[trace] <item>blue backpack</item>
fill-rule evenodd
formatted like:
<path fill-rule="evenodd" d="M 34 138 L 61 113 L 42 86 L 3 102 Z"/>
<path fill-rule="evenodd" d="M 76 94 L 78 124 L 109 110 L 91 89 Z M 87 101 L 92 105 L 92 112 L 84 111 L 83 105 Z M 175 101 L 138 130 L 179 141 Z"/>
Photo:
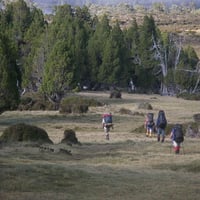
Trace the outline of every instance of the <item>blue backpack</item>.
<path fill-rule="evenodd" d="M 112 123 L 112 115 L 110 114 L 105 114 L 103 117 L 106 124 Z"/>

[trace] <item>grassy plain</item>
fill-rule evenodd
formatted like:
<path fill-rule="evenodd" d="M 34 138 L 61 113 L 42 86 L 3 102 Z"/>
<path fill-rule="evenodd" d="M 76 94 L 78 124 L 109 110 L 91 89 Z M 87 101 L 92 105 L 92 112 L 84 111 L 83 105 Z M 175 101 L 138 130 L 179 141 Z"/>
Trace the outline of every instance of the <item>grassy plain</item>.
<path fill-rule="evenodd" d="M 171 143 L 168 137 L 164 143 L 158 143 L 155 137 L 149 138 L 145 138 L 145 133 L 142 134 L 134 130 L 144 124 L 144 116 L 149 110 L 138 109 L 138 105 L 142 102 L 149 102 L 153 107 L 152 112 L 157 116 L 159 109 L 164 109 L 169 123 L 185 123 L 193 121 L 193 115 L 200 112 L 200 101 L 188 101 L 171 97 L 152 95 L 143 95 L 122 93 L 122 99 L 109 99 L 109 93 L 80 93 L 80 95 L 95 98 L 105 103 L 104 107 L 92 107 L 87 114 L 79 115 L 62 115 L 55 111 L 21 111 L 6 112 L 0 115 L 0 133 L 10 125 L 21 122 L 32 124 L 42 128 L 46 130 L 50 138 L 54 143 L 54 149 L 62 147 L 71 150 L 72 156 L 57 151 L 53 152 L 40 152 L 38 147 L 30 144 L 13 144 L 0 146 L 0 199 L 5 200 L 98 200 L 150 200 L 154 199 L 165 200 L 199 200 L 200 192 L 200 139 L 196 138 L 186 138 L 182 149 L 180 155 L 175 155 L 171 149 Z M 113 112 L 114 128 L 110 134 L 110 141 L 106 141 L 101 124 L 101 114 L 107 111 Z M 63 137 L 64 129 L 71 128 L 75 130 L 78 139 L 82 145 L 63 146 L 59 143 Z M 121 108 L 130 110 L 132 114 L 120 114 Z"/>

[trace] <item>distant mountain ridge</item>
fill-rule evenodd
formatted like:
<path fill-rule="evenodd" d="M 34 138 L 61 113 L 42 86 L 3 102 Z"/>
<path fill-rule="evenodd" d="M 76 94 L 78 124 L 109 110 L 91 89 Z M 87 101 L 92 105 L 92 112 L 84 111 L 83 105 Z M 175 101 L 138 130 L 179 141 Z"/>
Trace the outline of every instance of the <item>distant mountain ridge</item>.
<path fill-rule="evenodd" d="M 73 6 L 80 6 L 92 4 L 104 5 L 113 5 L 122 4 L 122 3 L 134 6 L 135 5 L 143 5 L 146 7 L 148 7 L 155 3 L 163 3 L 168 6 L 170 6 L 174 4 L 177 5 L 186 5 L 186 6 L 192 3 L 194 3 L 198 9 L 200 6 L 200 1 L 198 0 L 155 0 L 30 0 L 34 3 L 46 13 L 50 13 L 52 12 L 54 7 L 58 5 L 69 4 Z"/>

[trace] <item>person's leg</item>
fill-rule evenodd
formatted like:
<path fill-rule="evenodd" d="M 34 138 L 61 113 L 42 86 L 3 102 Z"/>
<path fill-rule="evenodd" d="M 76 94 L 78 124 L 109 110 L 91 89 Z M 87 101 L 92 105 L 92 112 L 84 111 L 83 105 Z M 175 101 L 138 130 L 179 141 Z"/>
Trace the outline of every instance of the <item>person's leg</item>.
<path fill-rule="evenodd" d="M 149 130 L 147 125 L 146 127 L 146 136 L 147 138 L 149 134 Z"/>
<path fill-rule="evenodd" d="M 106 135 L 106 139 L 109 140 L 109 127 L 105 126 L 104 129 Z"/>
<path fill-rule="evenodd" d="M 150 127 L 149 130 L 149 137 L 153 136 L 152 135 L 152 127 Z"/>
<path fill-rule="evenodd" d="M 160 141 L 161 129 L 159 127 L 157 130 L 157 141 L 159 142 Z"/>
<path fill-rule="evenodd" d="M 165 138 L 165 130 L 163 128 L 161 131 L 162 138 L 161 142 L 164 142 Z"/>
<path fill-rule="evenodd" d="M 149 126 L 146 126 L 146 137 L 149 137 L 150 133 L 150 129 Z"/>

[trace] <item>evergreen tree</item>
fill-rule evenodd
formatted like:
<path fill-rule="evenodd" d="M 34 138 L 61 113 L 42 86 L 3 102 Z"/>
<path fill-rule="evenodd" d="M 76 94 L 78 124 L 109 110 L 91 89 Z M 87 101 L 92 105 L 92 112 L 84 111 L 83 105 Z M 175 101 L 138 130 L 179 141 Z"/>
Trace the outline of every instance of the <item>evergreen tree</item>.
<path fill-rule="evenodd" d="M 21 62 L 23 63 L 22 68 L 23 73 L 22 86 L 24 87 L 28 87 L 30 90 L 37 91 L 40 84 L 41 75 L 44 62 L 39 62 L 40 59 L 42 55 L 41 48 L 43 36 L 45 32 L 45 26 L 46 26 L 43 14 L 41 10 L 34 8 L 31 11 L 31 23 L 29 27 L 25 33 L 24 40 L 25 43 L 22 48 L 22 53 Z"/>
<path fill-rule="evenodd" d="M 145 16 L 143 22 L 144 23 L 140 26 L 139 33 L 139 41 L 140 41 L 138 53 L 139 54 L 140 64 L 140 65 L 135 66 L 137 67 L 135 72 L 137 76 L 137 80 L 139 87 L 145 88 L 148 89 L 152 88 L 155 83 L 155 77 L 153 73 L 153 69 L 157 64 L 156 60 L 154 56 L 153 41 L 153 37 L 156 41 L 158 37 L 158 35 L 157 28 L 156 28 L 154 20 L 152 16 L 151 17 Z"/>
<path fill-rule="evenodd" d="M 137 87 L 137 85 L 136 70 L 137 66 L 141 65 L 141 62 L 139 54 L 139 44 L 140 46 L 139 39 L 139 30 L 138 25 L 136 21 L 136 19 L 134 19 L 130 27 L 125 32 L 125 40 L 126 46 L 129 51 L 129 59 L 131 63 L 130 62 L 130 67 L 128 68 L 128 72 L 127 79 L 129 76 L 130 80 L 128 80 L 128 81 L 132 80 Z"/>
<path fill-rule="evenodd" d="M 95 30 L 92 36 L 90 37 L 88 45 L 88 57 L 89 61 L 90 73 L 91 81 L 96 82 L 98 81 L 99 82 L 101 81 L 101 77 L 99 81 L 98 77 L 99 69 L 103 61 L 103 51 L 106 43 L 109 38 L 110 33 L 111 29 L 111 26 L 109 25 L 109 21 L 106 15 L 105 14 L 101 20 L 97 22 Z"/>
<path fill-rule="evenodd" d="M 15 109 L 17 106 L 19 102 L 19 92 L 18 88 L 19 78 L 19 71 L 17 66 L 16 63 L 17 56 L 15 47 L 13 44 L 6 35 L 5 36 L 1 29 L 0 32 L 0 113 L 8 109 Z"/>
<path fill-rule="evenodd" d="M 44 72 L 43 76 L 42 91 L 49 97 L 53 100 L 60 101 L 66 89 L 75 87 L 75 86 L 86 78 L 88 74 L 87 61 L 87 47 L 89 35 L 91 31 L 90 28 L 90 21 L 88 15 L 87 10 L 82 10 L 79 8 L 75 8 L 78 10 L 73 10 L 71 6 L 67 5 L 62 6 L 57 8 L 56 13 L 57 14 L 53 17 L 53 21 L 48 28 L 47 43 L 45 48 L 47 53 L 46 54 L 46 59 Z M 85 22 L 84 17 L 86 20 Z M 51 77 L 54 76 L 54 78 Z"/>

